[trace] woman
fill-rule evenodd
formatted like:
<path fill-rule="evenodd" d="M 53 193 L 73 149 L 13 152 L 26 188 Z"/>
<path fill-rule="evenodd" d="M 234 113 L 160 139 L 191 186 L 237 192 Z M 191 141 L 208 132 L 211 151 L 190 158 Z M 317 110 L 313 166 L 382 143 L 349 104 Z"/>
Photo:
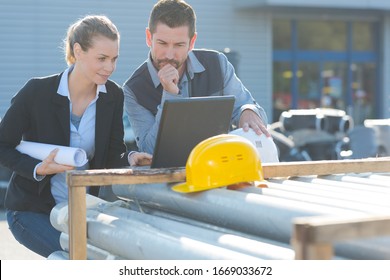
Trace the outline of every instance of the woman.
<path fill-rule="evenodd" d="M 59 241 L 60 233 L 51 224 L 49 219 L 50 211 L 56 204 L 67 200 L 66 172 L 74 167 L 58 164 L 54 160 L 57 150 L 52 151 L 48 157 L 42 161 L 21 153 L 15 149 L 22 139 L 28 141 L 83 148 L 87 153 L 89 162 L 80 169 L 107 168 L 115 168 L 143 162 L 149 164 L 152 157 L 148 154 L 133 152 L 127 153 L 123 139 L 124 133 L 122 117 L 123 111 L 123 94 L 120 87 L 108 79 L 115 69 L 119 51 L 119 33 L 116 27 L 106 16 L 93 16 L 84 17 L 69 27 L 65 41 L 66 60 L 69 66 L 63 73 L 41 78 L 34 78 L 28 81 L 12 99 L 11 105 L 0 124 L 0 164 L 12 170 L 13 174 L 10 180 L 5 200 L 8 224 L 15 238 L 22 244 L 31 250 L 45 257 L 58 250 L 62 250 Z M 90 192 L 96 194 L 96 188 L 91 188 Z"/>

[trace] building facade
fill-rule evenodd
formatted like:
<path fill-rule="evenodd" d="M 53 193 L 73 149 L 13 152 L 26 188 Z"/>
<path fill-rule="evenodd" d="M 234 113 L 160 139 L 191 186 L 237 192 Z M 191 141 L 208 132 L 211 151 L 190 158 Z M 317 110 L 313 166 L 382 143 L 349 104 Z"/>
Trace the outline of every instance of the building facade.
<path fill-rule="evenodd" d="M 257 100 L 265 109 L 271 122 L 277 121 L 282 110 L 305 108 L 330 107 L 345 110 L 357 124 L 368 118 L 390 118 L 390 3 L 386 0 L 319 0 L 315 1 L 303 0 L 188 0 L 197 13 L 197 24 L 198 38 L 195 47 L 224 50 L 235 66 L 239 77 Z M 68 25 L 86 14 L 105 14 L 111 18 L 121 33 L 121 49 L 116 71 L 111 78 L 121 85 L 138 65 L 144 61 L 149 51 L 145 43 L 145 31 L 150 11 L 156 0 L 133 1 L 121 0 L 108 1 L 90 0 L 79 1 L 71 0 L 64 2 L 41 0 L 3 0 L 0 4 L 0 32 L 2 39 L 0 46 L 0 118 L 4 115 L 12 97 L 31 77 L 44 76 L 63 71 L 66 67 L 62 47 L 62 42 Z"/>

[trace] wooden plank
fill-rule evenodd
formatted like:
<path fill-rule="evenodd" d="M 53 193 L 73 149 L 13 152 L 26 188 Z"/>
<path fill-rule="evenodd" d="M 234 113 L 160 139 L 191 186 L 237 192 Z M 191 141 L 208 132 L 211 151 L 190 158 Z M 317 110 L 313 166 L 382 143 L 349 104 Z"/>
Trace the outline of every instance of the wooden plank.
<path fill-rule="evenodd" d="M 87 257 L 87 250 L 86 246 L 87 242 L 86 210 L 86 187 L 76 187 L 73 185 L 69 185 L 68 191 L 69 193 L 69 202 L 68 213 L 69 219 L 68 223 L 69 227 L 69 255 L 70 259 L 77 260 L 85 260 Z"/>
<path fill-rule="evenodd" d="M 328 260 L 332 259 L 334 254 L 333 249 L 333 247 L 331 243 L 324 243 L 308 244 L 302 241 L 298 241 L 294 239 L 292 239 L 292 248 L 294 249 L 295 255 L 295 260 Z"/>
<path fill-rule="evenodd" d="M 306 233 L 304 237 L 306 243 L 326 243 L 351 239 L 378 236 L 390 235 L 390 215 L 382 216 L 375 215 L 377 216 L 369 217 L 365 216 L 359 217 L 309 217 L 298 218 L 293 221 L 298 230 L 304 229 Z"/>
<path fill-rule="evenodd" d="M 316 175 L 322 175 L 348 173 L 381 172 L 390 172 L 390 157 L 383 157 L 381 158 L 374 158 L 354 160 L 338 160 L 316 161 L 285 162 L 275 163 L 266 163 L 262 166 L 264 178 L 286 177 Z M 70 176 L 68 180 L 70 184 L 78 186 L 86 185 L 91 186 L 118 184 L 133 184 L 150 183 L 173 182 L 178 182 L 185 181 L 185 168 L 142 169 L 135 169 L 126 168 L 122 169 L 108 169 L 98 170 L 72 171 L 68 172 Z"/>
<path fill-rule="evenodd" d="M 353 173 L 378 172 L 390 172 L 390 157 L 382 157 L 380 158 L 354 159 L 352 160 L 334 160 L 314 161 L 284 162 L 268 164 L 268 163 L 263 164 L 263 168 L 264 178 L 287 177 L 317 175 L 327 175 L 332 174 Z"/>
<path fill-rule="evenodd" d="M 185 181 L 185 168 L 172 168 L 150 169 L 131 169 L 126 168 L 122 169 L 108 169 L 96 170 L 74 171 L 68 171 L 68 183 L 77 186 L 95 186 L 117 184 L 135 184 L 150 183 L 173 182 L 178 182 Z"/>
<path fill-rule="evenodd" d="M 295 259 L 301 259 L 299 260 L 310 259 L 318 260 L 321 259 L 331 259 L 333 256 L 333 243 L 338 241 L 363 238 L 390 235 L 390 215 L 385 216 L 363 217 L 346 218 L 348 217 L 307 217 L 297 218 L 293 220 L 294 227 L 291 244 L 295 252 Z"/>

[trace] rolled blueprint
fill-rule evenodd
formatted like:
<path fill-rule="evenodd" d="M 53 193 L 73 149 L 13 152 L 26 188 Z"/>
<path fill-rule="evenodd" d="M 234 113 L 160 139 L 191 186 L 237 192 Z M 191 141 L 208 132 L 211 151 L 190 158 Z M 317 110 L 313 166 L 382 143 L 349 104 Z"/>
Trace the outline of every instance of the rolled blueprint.
<path fill-rule="evenodd" d="M 86 152 L 83 149 L 79 148 L 63 146 L 41 143 L 25 141 L 21 141 L 21 143 L 15 148 L 20 152 L 28 155 L 32 157 L 40 160 L 44 160 L 50 153 L 52 151 L 57 148 L 59 149 L 55 158 L 54 159 L 56 163 L 60 164 L 73 166 L 80 167 L 86 164 L 88 160 Z"/>

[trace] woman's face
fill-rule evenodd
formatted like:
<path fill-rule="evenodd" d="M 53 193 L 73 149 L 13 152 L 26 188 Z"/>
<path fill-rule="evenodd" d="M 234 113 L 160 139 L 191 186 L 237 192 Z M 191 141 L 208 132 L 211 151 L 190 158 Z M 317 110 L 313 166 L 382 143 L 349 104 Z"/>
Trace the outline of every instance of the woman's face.
<path fill-rule="evenodd" d="M 113 40 L 103 36 L 95 36 L 92 41 L 92 46 L 87 51 L 83 51 L 80 45 L 76 43 L 74 47 L 74 50 L 76 58 L 76 67 L 79 68 L 85 77 L 85 78 L 89 80 L 95 84 L 101 85 L 106 83 L 109 78 L 114 71 L 116 67 L 116 63 L 119 53 L 119 40 Z"/>

